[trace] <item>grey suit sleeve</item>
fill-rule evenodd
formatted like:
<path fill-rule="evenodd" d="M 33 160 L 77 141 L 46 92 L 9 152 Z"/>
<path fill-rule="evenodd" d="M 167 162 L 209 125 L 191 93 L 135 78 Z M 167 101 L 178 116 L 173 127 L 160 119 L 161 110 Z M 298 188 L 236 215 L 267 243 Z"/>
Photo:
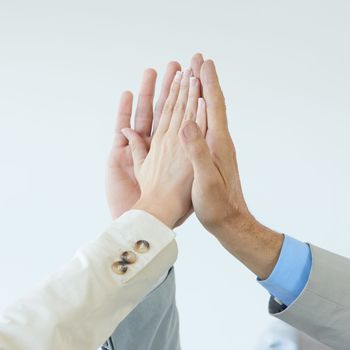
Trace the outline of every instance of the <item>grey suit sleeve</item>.
<path fill-rule="evenodd" d="M 280 305 L 272 298 L 270 299 L 269 308 L 270 313 L 321 342 L 335 349 L 347 350 L 350 349 L 350 259 L 338 255 L 314 246 L 310 245 L 312 256 L 312 268 L 308 282 L 305 288 L 296 301 L 287 308 Z"/>
<path fill-rule="evenodd" d="M 165 280 L 154 290 L 121 322 L 105 345 L 105 349 L 118 350 L 180 350 L 178 313 L 175 300 L 175 276 L 173 267 L 169 272 Z"/>

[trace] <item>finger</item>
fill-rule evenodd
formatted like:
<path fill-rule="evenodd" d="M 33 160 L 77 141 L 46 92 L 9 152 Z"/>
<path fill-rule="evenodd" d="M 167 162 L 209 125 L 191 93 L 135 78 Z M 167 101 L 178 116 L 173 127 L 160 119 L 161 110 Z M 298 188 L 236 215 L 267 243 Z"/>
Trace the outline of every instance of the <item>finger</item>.
<path fill-rule="evenodd" d="M 181 67 L 179 63 L 174 61 L 168 63 L 167 67 L 162 83 L 162 85 L 159 98 L 156 104 L 154 114 L 153 125 L 153 129 L 152 133 L 154 134 L 159 124 L 159 120 L 160 120 L 164 105 L 169 94 L 171 86 L 177 71 L 181 71 Z"/>
<path fill-rule="evenodd" d="M 140 136 L 150 136 L 151 131 L 152 127 L 153 117 L 153 103 L 157 74 L 154 69 L 148 69 L 144 72 L 141 84 L 135 116 L 135 131 L 139 133 Z"/>
<path fill-rule="evenodd" d="M 119 104 L 116 121 L 114 142 L 115 146 L 120 147 L 126 146 L 129 142 L 127 140 L 121 132 L 123 128 L 130 128 L 130 122 L 132 111 L 133 94 L 129 90 L 122 93 Z"/>
<path fill-rule="evenodd" d="M 195 121 L 196 119 L 197 108 L 200 89 L 199 79 L 195 77 L 191 77 L 190 80 L 188 98 L 184 117 L 183 122 L 187 120 L 190 120 Z"/>
<path fill-rule="evenodd" d="M 134 165 L 134 169 L 135 173 L 136 174 L 143 162 L 146 157 L 148 152 L 147 147 L 147 145 L 143 138 L 135 131 L 129 128 L 125 128 L 121 130 L 121 131 L 128 141 L 130 147 Z"/>
<path fill-rule="evenodd" d="M 160 120 L 159 125 L 156 131 L 156 133 L 163 133 L 167 131 L 169 127 L 170 121 L 172 117 L 173 112 L 178 96 L 180 88 L 180 84 L 182 79 L 182 72 L 178 71 L 175 76 L 172 83 L 169 94 L 164 105 L 163 111 Z"/>
<path fill-rule="evenodd" d="M 191 68 L 194 76 L 198 78 L 200 78 L 200 73 L 201 67 L 204 61 L 202 54 L 198 53 L 194 55 L 191 60 Z"/>
<path fill-rule="evenodd" d="M 199 98 L 198 101 L 198 106 L 196 116 L 196 122 L 198 125 L 204 137 L 206 136 L 207 126 L 207 121 L 206 106 L 205 101 L 203 98 Z"/>
<path fill-rule="evenodd" d="M 194 170 L 194 176 L 196 180 L 207 179 L 217 175 L 217 170 L 212 160 L 209 149 L 205 140 L 198 126 L 195 122 L 191 121 L 187 121 L 184 125 L 180 133 L 181 137 L 181 142 L 186 154 L 192 165 Z"/>
<path fill-rule="evenodd" d="M 178 132 L 183 120 L 188 98 L 189 88 L 189 83 L 191 74 L 191 70 L 187 68 L 183 74 L 183 76 L 180 85 L 180 89 L 176 103 L 174 108 L 169 127 L 169 131 L 173 132 L 178 133 Z"/>
<path fill-rule="evenodd" d="M 227 121 L 225 103 L 224 97 L 220 86 L 214 63 L 212 60 L 209 60 L 204 62 L 201 68 L 200 76 L 202 84 L 203 90 L 203 96 L 206 102 L 207 112 L 208 130 L 219 131 L 223 129 L 227 129 Z"/>
<path fill-rule="evenodd" d="M 204 61 L 203 56 L 202 54 L 198 53 L 194 55 L 191 60 L 191 67 L 193 74 L 196 78 L 200 78 L 200 73 L 201 67 Z M 202 96 L 202 90 L 201 81 L 200 84 L 200 96 Z"/>

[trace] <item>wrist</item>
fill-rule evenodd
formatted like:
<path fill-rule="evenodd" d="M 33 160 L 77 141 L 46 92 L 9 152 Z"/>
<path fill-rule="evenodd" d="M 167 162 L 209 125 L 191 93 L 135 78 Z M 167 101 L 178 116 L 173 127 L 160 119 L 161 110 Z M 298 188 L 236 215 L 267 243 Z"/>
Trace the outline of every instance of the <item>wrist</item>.
<path fill-rule="evenodd" d="M 245 213 L 226 220 L 218 227 L 215 235 L 220 242 L 231 254 L 237 258 L 261 279 L 265 279 L 269 277 L 275 266 L 278 260 L 284 239 L 283 235 L 270 229 L 259 222 L 250 214 Z"/>
<path fill-rule="evenodd" d="M 175 227 L 175 223 L 177 222 L 178 218 L 173 214 L 174 212 L 175 211 L 170 208 L 169 208 L 164 204 L 155 202 L 155 200 L 148 200 L 144 198 L 140 198 L 134 205 L 132 209 L 142 210 L 147 212 L 155 217 L 162 222 L 167 226 L 172 229 Z"/>
<path fill-rule="evenodd" d="M 255 230 L 255 228 L 260 224 L 248 210 L 237 211 L 233 213 L 229 213 L 224 218 L 222 217 L 211 226 L 209 230 L 219 241 L 224 240 L 228 237 L 232 237 L 233 236 L 239 238 L 240 236 L 244 236 Z"/>

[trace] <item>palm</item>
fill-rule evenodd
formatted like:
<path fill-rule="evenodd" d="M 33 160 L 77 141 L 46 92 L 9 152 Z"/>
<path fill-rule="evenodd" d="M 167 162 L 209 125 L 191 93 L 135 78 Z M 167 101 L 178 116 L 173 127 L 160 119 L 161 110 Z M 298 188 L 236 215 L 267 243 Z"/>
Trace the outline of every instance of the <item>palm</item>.
<path fill-rule="evenodd" d="M 107 199 L 111 214 L 113 219 L 118 217 L 124 212 L 130 209 L 140 197 L 140 189 L 134 173 L 134 167 L 131 154 L 130 145 L 118 147 L 112 150 L 108 161 L 106 185 L 107 185 Z M 146 136 L 145 140 L 148 144 L 152 138 Z"/>
<path fill-rule="evenodd" d="M 127 140 L 120 130 L 126 128 L 130 128 L 132 111 L 133 95 L 126 91 L 121 96 L 117 117 L 113 146 L 108 161 L 106 175 L 106 190 L 107 200 L 111 215 L 113 219 L 117 218 L 123 213 L 133 207 L 140 196 L 140 189 L 134 173 L 134 169 L 130 147 Z M 146 145 L 149 147 L 151 140 L 152 126 L 156 126 L 161 114 L 162 108 L 169 92 L 170 85 L 176 72 L 180 67 L 178 63 L 172 62 L 168 66 L 163 82 L 163 84 L 158 104 L 157 112 L 153 112 L 153 98 L 155 89 L 156 77 L 156 72 L 151 69 L 146 70 L 143 76 L 137 106 L 135 113 L 135 121 L 134 128 L 144 140 Z"/>
<path fill-rule="evenodd" d="M 113 146 L 108 161 L 106 177 L 106 192 L 108 205 L 113 219 L 117 218 L 123 213 L 133 207 L 140 196 L 140 191 L 138 183 L 135 177 L 133 163 L 129 144 L 127 140 L 120 131 L 124 128 L 130 128 L 130 122 L 132 110 L 133 95 L 129 92 L 124 92 L 121 98 L 118 112 Z M 164 104 L 169 93 L 170 86 L 177 71 L 182 69 L 178 62 L 170 62 L 165 73 L 159 97 L 155 111 L 153 111 L 153 98 L 155 89 L 156 77 L 156 72 L 151 69 L 145 71 L 141 85 L 137 106 L 135 113 L 135 123 L 134 128 L 141 136 L 145 141 L 145 143 L 149 149 L 152 137 L 152 131 L 157 127 L 162 111 Z M 203 58 L 199 53 L 193 56 L 191 64 L 192 70 L 195 76 L 199 77 L 200 68 L 203 62 Z M 191 213 L 189 212 L 183 220 Z"/>

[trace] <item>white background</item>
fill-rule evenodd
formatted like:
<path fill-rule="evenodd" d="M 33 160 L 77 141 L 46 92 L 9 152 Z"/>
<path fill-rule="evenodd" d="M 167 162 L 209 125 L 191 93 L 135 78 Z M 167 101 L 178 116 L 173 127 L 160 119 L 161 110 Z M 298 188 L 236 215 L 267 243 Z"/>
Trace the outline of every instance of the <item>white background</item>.
<path fill-rule="evenodd" d="M 216 61 L 227 101 L 230 123 L 237 149 L 244 192 L 251 210 L 265 225 L 345 255 L 350 255 L 349 194 L 350 100 L 349 1 L 250 1 L 244 0 L 188 1 L 34 1 L 0 0 L 0 277 L 0 307 L 10 304 L 70 258 L 79 245 L 97 236 L 109 223 L 110 219 L 104 197 L 104 165 L 111 142 L 117 100 L 123 89 L 137 90 L 143 69 L 152 66 L 162 73 L 168 60 L 176 59 L 187 65 L 192 54 L 199 51 Z M 181 316 L 182 349 L 251 349 L 270 320 L 267 311 L 268 294 L 255 282 L 255 277 L 236 261 L 192 218 L 177 231 L 180 253 L 177 265 L 178 304 Z"/>

